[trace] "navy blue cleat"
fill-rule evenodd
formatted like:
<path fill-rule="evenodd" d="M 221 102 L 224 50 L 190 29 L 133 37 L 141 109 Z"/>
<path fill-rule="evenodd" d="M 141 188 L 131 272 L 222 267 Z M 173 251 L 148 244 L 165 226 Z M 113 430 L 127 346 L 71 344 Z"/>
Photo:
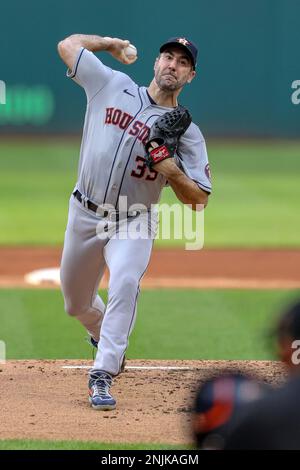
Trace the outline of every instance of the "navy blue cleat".
<path fill-rule="evenodd" d="M 106 372 L 100 371 L 95 370 L 95 371 L 90 372 L 89 385 L 89 401 L 93 409 L 100 410 L 112 410 L 116 408 L 116 400 L 111 396 L 110 392 L 110 388 L 112 384 L 112 376 Z"/>

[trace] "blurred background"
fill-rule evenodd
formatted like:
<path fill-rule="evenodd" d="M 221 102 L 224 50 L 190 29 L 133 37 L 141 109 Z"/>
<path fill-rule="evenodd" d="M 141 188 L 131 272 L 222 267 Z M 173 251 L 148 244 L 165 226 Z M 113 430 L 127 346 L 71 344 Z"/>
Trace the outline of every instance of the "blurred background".
<path fill-rule="evenodd" d="M 90 0 L 83 4 L 77 0 L 58 0 L 50 2 L 10 0 L 1 4 L 1 53 L 0 78 L 6 85 L 6 104 L 0 104 L 0 242 L 1 312 L 0 339 L 7 339 L 9 357 L 56 357 L 75 357 L 86 354 L 84 346 L 64 342 L 57 353 L 43 339 L 46 317 L 53 335 L 82 335 L 80 327 L 65 316 L 60 292 L 9 290 L 8 275 L 23 274 L 16 265 L 26 258 L 27 267 L 57 266 L 63 242 L 69 198 L 75 183 L 86 100 L 84 91 L 66 77 L 66 68 L 57 53 L 57 42 L 73 33 L 95 34 L 129 39 L 138 49 L 139 60 L 131 66 L 123 66 L 106 53 L 98 54 L 106 64 L 129 74 L 138 84 L 148 85 L 153 77 L 153 65 L 161 43 L 171 36 L 187 36 L 199 45 L 199 56 L 196 79 L 181 93 L 180 102 L 189 108 L 206 139 L 212 173 L 213 191 L 205 216 L 205 243 L 203 253 L 196 253 L 198 270 L 185 273 L 182 277 L 218 278 L 218 291 L 201 289 L 156 292 L 148 291 L 141 296 L 142 311 L 151 311 L 150 317 L 145 314 L 137 323 L 138 334 L 131 341 L 132 355 L 138 357 L 152 357 L 154 336 L 158 344 L 157 357 L 244 358 L 266 358 L 271 355 L 256 335 L 272 315 L 275 307 L 287 297 L 298 295 L 300 228 L 299 204 L 300 196 L 299 172 L 300 168 L 300 90 L 296 86 L 300 78 L 299 53 L 300 33 L 299 26 L 300 4 L 299 0 L 242 0 L 156 1 L 150 3 Z M 248 276 L 254 289 L 265 272 L 277 281 L 277 290 L 229 290 L 222 290 L 225 275 L 221 270 L 225 267 L 234 271 L 227 273 L 229 280 Z M 24 347 L 13 334 L 16 325 L 23 327 L 31 343 Z M 155 248 L 183 247 L 183 240 L 157 240 Z M 193 329 L 184 335 L 177 330 L 183 309 L 191 318 L 183 327 Z M 174 203 L 176 199 L 170 188 L 163 191 L 162 202 Z M 234 262 L 229 251 L 225 258 L 218 258 L 220 251 L 232 249 L 237 253 Z M 207 256 L 214 250 L 217 261 L 213 268 Z M 148 343 L 143 334 L 144 329 L 154 331 Z M 167 344 L 164 338 L 171 325 L 174 329 Z M 236 344 L 237 332 L 246 340 L 242 344 Z M 290 284 L 280 283 L 282 271 Z M 171 312 L 167 315 L 161 318 L 162 308 Z M 179 334 L 179 343 L 171 340 Z M 161 325 L 159 336 L 156 321 Z M 194 335 L 193 346 L 188 340 Z M 190 261 L 181 264 L 189 268 Z M 270 249 L 277 253 L 274 259 Z"/>
<path fill-rule="evenodd" d="M 179 100 L 191 110 L 194 119 L 206 137 L 213 178 L 214 192 L 206 217 L 205 246 L 299 246 L 299 218 L 298 213 L 299 129 L 300 107 L 296 81 L 300 79 L 298 55 L 300 3 L 296 0 L 255 0 L 251 2 L 236 0 L 214 0 L 153 2 L 145 8 L 136 0 L 126 4 L 118 0 L 112 3 L 96 0 L 90 0 L 84 5 L 78 1 L 67 0 L 48 2 L 29 0 L 25 3 L 12 0 L 1 5 L 1 58 L 0 79 L 6 83 L 6 105 L 0 105 L 0 182 L 2 187 L 0 230 L 0 243 L 62 244 L 68 197 L 74 185 L 86 102 L 84 91 L 65 76 L 66 68 L 58 56 L 56 47 L 59 40 L 75 32 L 128 38 L 138 48 L 139 60 L 131 66 L 124 66 L 105 53 L 100 56 L 106 64 L 129 74 L 139 84 L 147 85 L 152 79 L 154 62 L 161 43 L 171 36 L 188 36 L 199 45 L 198 77 L 183 92 Z M 19 211 L 25 201 L 30 201 L 31 211 Z M 164 200 L 173 201 L 172 191 L 165 191 Z M 173 239 L 172 244 L 182 243 Z"/>
<path fill-rule="evenodd" d="M 138 84 L 148 84 L 152 78 L 152 67 L 161 43 L 171 36 L 186 36 L 192 38 L 199 46 L 198 80 L 184 91 L 181 100 L 193 111 L 193 117 L 207 137 L 297 138 L 299 130 L 299 109 L 291 104 L 292 82 L 300 77 L 297 49 L 299 42 L 299 19 L 300 5 L 297 0 L 254 0 L 250 2 L 238 0 L 201 0 L 195 3 L 188 0 L 184 4 L 177 0 L 162 2 L 154 1 L 146 7 L 142 7 L 140 2 L 135 0 L 126 3 L 118 0 L 112 3 L 99 0 L 90 0 L 85 4 L 76 0 L 45 2 L 30 0 L 24 3 L 13 0 L 1 5 L 1 43 L 5 45 L 1 52 L 1 79 L 7 83 L 7 106 L 0 108 L 1 130 L 6 133 L 49 134 L 80 134 L 84 115 L 85 96 L 81 89 L 64 78 L 65 67 L 58 57 L 56 47 L 59 40 L 73 33 L 97 34 L 129 39 L 139 50 L 139 60 L 130 67 L 116 63 L 109 55 L 103 54 L 103 60 L 109 65 L 130 74 Z"/>

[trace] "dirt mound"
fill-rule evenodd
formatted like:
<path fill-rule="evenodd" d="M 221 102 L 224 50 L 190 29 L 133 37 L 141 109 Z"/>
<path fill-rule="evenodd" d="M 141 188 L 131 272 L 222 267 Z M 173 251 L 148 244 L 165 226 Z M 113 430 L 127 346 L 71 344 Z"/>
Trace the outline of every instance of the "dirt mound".
<path fill-rule="evenodd" d="M 260 377 L 273 384 L 279 383 L 285 378 L 281 363 L 265 361 L 127 361 L 125 372 L 115 379 L 113 394 L 117 401 L 117 409 L 109 412 L 96 411 L 90 408 L 87 398 L 87 372 L 92 363 L 71 360 L 43 361 L 29 360 L 31 361 L 9 361 L 0 367 L 1 422 L 0 439 L 30 439 L 95 441 L 104 442 L 148 442 L 178 444 L 191 444 L 190 427 L 190 408 L 198 383 L 228 367 L 245 371 Z M 79 366 L 86 368 L 64 368 Z"/>

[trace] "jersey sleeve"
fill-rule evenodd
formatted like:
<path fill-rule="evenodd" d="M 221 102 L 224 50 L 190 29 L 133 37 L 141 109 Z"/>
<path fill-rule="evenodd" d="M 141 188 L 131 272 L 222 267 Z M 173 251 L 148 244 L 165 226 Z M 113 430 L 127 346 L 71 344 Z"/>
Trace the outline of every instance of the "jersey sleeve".
<path fill-rule="evenodd" d="M 208 193 L 211 193 L 212 189 L 209 165 L 205 141 L 198 127 L 193 122 L 187 130 L 184 135 L 180 138 L 176 154 L 177 154 L 176 159 L 178 165 L 186 175 L 195 182 L 197 183 L 200 188 Z"/>
<path fill-rule="evenodd" d="M 79 51 L 72 70 L 70 69 L 67 70 L 67 77 L 71 78 L 78 84 L 83 87 L 86 93 L 88 101 L 99 91 L 104 87 L 113 76 L 114 72 L 112 69 L 106 66 L 91 52 L 82 47 Z"/>

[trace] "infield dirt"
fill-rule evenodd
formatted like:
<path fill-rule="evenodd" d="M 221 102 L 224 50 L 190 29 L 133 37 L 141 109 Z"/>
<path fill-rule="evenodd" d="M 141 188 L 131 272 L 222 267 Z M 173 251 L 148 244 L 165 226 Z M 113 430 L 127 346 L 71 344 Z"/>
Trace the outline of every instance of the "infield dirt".
<path fill-rule="evenodd" d="M 300 250 L 250 249 L 246 250 L 242 249 L 207 249 L 199 251 L 186 251 L 182 249 L 154 249 L 148 269 L 142 283 L 142 288 L 234 288 L 257 289 L 287 289 L 300 288 Z M 27 287 L 24 276 L 34 270 L 59 267 L 61 255 L 61 248 L 42 247 L 38 248 L 24 247 L 0 247 L 0 287 Z M 101 287 L 107 287 L 107 274 L 101 282 Z M 50 284 L 43 283 L 39 287 L 54 287 Z"/>
<path fill-rule="evenodd" d="M 93 365 L 82 361 L 29 361 L 9 361 L 4 365 L 0 365 L 1 418 L 0 439 L 23 439 L 74 440 L 125 443 L 163 443 L 183 445 L 192 443 L 190 410 L 198 384 L 214 374 L 228 368 L 241 370 L 265 379 L 269 383 L 278 384 L 284 379 L 284 372 L 280 363 L 263 361 L 128 361 L 126 371 L 115 379 L 115 383 L 112 390 L 117 402 L 117 410 L 104 412 L 91 409 L 88 402 L 87 385 L 87 369 L 63 369 L 63 366 Z M 186 367 L 186 370 L 132 369 L 127 367 Z"/>

